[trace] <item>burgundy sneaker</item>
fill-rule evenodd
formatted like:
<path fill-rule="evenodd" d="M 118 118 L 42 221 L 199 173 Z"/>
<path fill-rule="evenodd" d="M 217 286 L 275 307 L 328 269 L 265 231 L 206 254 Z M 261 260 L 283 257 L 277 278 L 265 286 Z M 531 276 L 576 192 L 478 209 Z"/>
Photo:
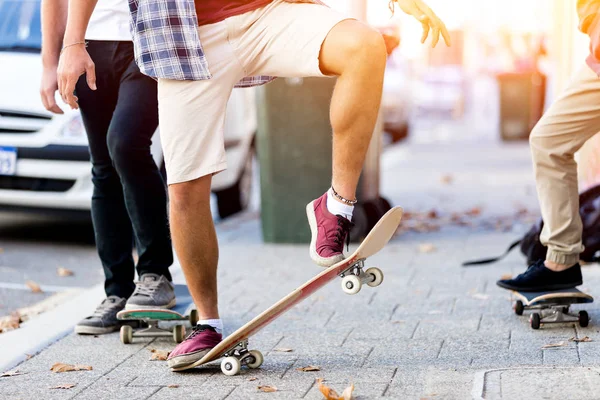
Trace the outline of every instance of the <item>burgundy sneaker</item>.
<path fill-rule="evenodd" d="M 328 267 L 344 259 L 343 249 L 344 245 L 349 239 L 349 232 L 353 224 L 343 216 L 331 214 L 327 208 L 327 192 L 325 194 L 307 205 L 306 209 L 308 219 L 312 234 L 310 249 L 310 258 L 317 264 L 324 267 Z"/>
<path fill-rule="evenodd" d="M 193 329 L 192 333 L 170 353 L 167 362 L 169 367 L 176 371 L 180 371 L 196 367 L 199 360 L 222 341 L 222 335 L 218 333 L 212 326 L 206 325 L 196 325 Z"/>

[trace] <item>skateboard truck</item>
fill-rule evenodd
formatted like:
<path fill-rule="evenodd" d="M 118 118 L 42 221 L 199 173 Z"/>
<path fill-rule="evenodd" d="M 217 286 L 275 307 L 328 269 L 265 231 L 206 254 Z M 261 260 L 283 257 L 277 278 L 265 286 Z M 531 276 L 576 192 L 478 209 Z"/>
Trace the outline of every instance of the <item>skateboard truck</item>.
<path fill-rule="evenodd" d="M 123 325 L 120 330 L 120 338 L 123 344 L 128 344 L 132 343 L 134 337 L 172 337 L 176 343 L 181 343 L 186 335 L 185 326 L 181 325 L 175 325 L 172 330 L 173 331 L 158 327 L 159 321 L 148 319 L 143 322 L 147 323 L 148 327 L 140 330 L 134 331 L 130 325 Z"/>
<path fill-rule="evenodd" d="M 247 350 L 248 340 L 243 340 L 237 344 L 232 348 L 223 354 L 224 357 L 221 363 L 221 369 L 224 374 L 230 376 L 236 375 L 240 370 L 242 365 L 245 365 L 249 368 L 254 369 L 259 368 L 262 364 L 264 359 L 262 353 L 257 350 Z"/>
<path fill-rule="evenodd" d="M 522 301 L 518 300 L 515 304 L 515 313 L 518 315 L 522 315 L 525 310 L 539 310 L 539 312 L 533 312 L 530 316 L 529 320 L 531 328 L 536 330 L 539 329 L 542 324 L 565 323 L 578 323 L 582 327 L 587 327 L 589 323 L 589 316 L 586 311 L 582 310 L 576 315 L 569 313 L 569 304 L 561 304 L 558 302 L 554 304 L 538 304 L 530 306 L 524 305 Z"/>
<path fill-rule="evenodd" d="M 351 295 L 358 293 L 361 289 L 363 284 L 366 284 L 371 287 L 377 287 L 383 282 L 383 273 L 379 268 L 373 267 L 363 270 L 365 258 L 363 258 L 358 260 L 349 267 L 340 273 L 339 275 L 342 279 L 341 285 L 344 292 Z"/>

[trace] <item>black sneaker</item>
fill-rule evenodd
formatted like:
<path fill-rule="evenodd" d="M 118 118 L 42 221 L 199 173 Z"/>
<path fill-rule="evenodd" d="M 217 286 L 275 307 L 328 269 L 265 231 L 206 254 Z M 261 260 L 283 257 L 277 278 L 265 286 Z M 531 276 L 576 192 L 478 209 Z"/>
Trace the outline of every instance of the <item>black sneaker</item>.
<path fill-rule="evenodd" d="M 497 281 L 497 285 L 503 288 L 511 290 L 529 292 L 539 292 L 573 288 L 582 284 L 582 278 L 581 269 L 579 263 L 563 271 L 557 272 L 551 270 L 545 267 L 543 259 L 528 267 L 526 271 L 513 279 L 501 280 Z"/>
<path fill-rule="evenodd" d="M 95 335 L 108 333 L 116 331 L 120 329 L 120 321 L 116 319 L 116 314 L 125 308 L 126 299 L 115 296 L 109 296 L 100 304 L 92 315 L 85 318 L 78 323 L 75 327 L 75 332 L 79 334 L 93 334 Z"/>

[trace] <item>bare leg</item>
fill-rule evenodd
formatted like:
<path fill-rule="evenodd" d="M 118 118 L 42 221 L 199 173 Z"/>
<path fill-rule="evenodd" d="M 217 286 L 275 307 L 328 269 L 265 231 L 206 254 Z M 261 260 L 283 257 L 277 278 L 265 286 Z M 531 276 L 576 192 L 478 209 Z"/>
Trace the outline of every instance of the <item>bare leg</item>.
<path fill-rule="evenodd" d="M 210 198 L 211 176 L 205 176 L 192 181 L 169 185 L 170 203 L 170 215 L 171 233 L 174 246 L 195 304 L 197 307 L 200 319 L 218 319 L 217 275 L 218 253 L 218 245 L 210 208 Z"/>
<path fill-rule="evenodd" d="M 333 152 L 332 185 L 341 196 L 347 199 L 355 199 L 356 189 L 367 151 L 377 119 L 381 100 L 384 72 L 387 57 L 385 43 L 380 33 L 360 22 L 353 20 L 345 20 L 336 25 L 329 33 L 322 46 L 320 56 L 320 67 L 324 73 L 339 76 L 331 102 L 330 115 L 333 132 Z"/>

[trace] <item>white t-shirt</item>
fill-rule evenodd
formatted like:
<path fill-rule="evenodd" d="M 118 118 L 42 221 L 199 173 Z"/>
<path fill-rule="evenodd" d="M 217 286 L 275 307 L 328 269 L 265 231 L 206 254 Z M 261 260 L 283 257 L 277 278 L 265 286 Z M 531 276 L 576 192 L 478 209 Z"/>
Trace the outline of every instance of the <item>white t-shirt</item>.
<path fill-rule="evenodd" d="M 98 0 L 97 4 L 90 20 L 85 36 L 86 40 L 121 41 L 132 41 L 129 24 L 129 13 L 128 0 Z"/>

